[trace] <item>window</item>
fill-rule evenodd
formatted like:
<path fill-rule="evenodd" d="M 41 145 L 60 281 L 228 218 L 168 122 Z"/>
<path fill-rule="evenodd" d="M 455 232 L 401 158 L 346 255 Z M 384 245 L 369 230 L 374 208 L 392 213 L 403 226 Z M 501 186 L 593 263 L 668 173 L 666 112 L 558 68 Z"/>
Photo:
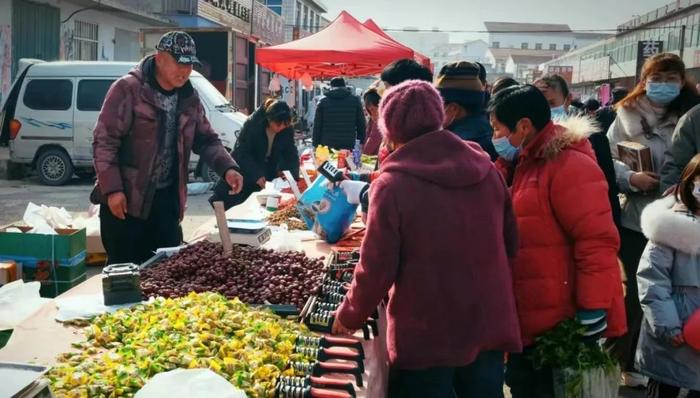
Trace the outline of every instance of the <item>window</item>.
<path fill-rule="evenodd" d="M 528 49 L 529 45 L 528 47 L 528 43 L 524 43 L 526 42 L 522 43 L 521 44 L 521 49 Z"/>
<path fill-rule="evenodd" d="M 71 80 L 63 79 L 35 79 L 28 82 L 25 91 L 23 99 L 24 104 L 31 109 L 36 110 L 68 110 L 71 106 L 72 102 L 73 84 Z"/>
<path fill-rule="evenodd" d="M 557 45 L 555 44 L 549 44 L 549 50 L 557 50 Z"/>
<path fill-rule="evenodd" d="M 274 12 L 278 14 L 278 15 L 282 15 L 282 0 L 266 0 L 265 4 Z"/>
<path fill-rule="evenodd" d="M 316 17 L 315 23 L 316 27 L 316 31 L 322 30 L 321 29 L 321 19 L 319 14 L 317 14 Z"/>
<path fill-rule="evenodd" d="M 500 48 L 500 42 L 496 41 L 495 40 L 492 44 L 492 48 L 496 48 L 496 49 Z"/>
<path fill-rule="evenodd" d="M 107 92 L 114 80 L 83 80 L 78 83 L 77 101 L 77 109 L 81 111 L 100 111 L 102 107 Z"/>
<path fill-rule="evenodd" d="M 535 45 L 535 49 L 538 50 L 542 50 L 543 48 L 543 44 L 541 43 L 536 43 Z"/>
<path fill-rule="evenodd" d="M 570 51 L 571 47 L 571 45 L 570 44 L 566 44 L 563 46 L 563 50 L 566 51 Z"/>
<path fill-rule="evenodd" d="M 303 6 L 303 29 L 307 31 L 308 31 L 309 23 L 309 10 L 308 6 L 304 5 Z"/>
<path fill-rule="evenodd" d="M 74 28 L 72 41 L 74 50 L 73 59 L 75 60 L 94 61 L 98 60 L 98 25 L 92 23 L 75 20 L 74 23 Z"/>
<path fill-rule="evenodd" d="M 301 19 L 302 5 L 298 0 L 296 3 L 296 11 L 295 26 L 300 27 L 301 25 Z"/>

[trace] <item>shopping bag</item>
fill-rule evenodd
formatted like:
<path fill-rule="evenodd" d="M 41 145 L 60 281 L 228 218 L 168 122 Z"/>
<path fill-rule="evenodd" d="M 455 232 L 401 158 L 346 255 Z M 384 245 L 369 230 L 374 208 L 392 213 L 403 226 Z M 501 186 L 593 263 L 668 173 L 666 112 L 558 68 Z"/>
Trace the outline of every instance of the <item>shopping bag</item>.
<path fill-rule="evenodd" d="M 352 223 L 355 219 L 358 206 L 349 203 L 343 190 L 334 184 L 330 184 L 324 176 L 320 175 L 302 195 L 297 204 L 297 207 L 304 221 L 310 229 L 316 233 L 323 239 L 330 243 L 336 243 L 349 228 Z"/>

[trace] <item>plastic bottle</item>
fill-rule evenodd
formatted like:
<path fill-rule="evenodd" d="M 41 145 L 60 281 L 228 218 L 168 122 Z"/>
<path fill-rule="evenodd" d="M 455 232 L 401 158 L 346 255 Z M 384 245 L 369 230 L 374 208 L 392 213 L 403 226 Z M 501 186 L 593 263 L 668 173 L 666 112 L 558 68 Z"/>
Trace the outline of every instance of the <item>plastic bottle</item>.
<path fill-rule="evenodd" d="M 352 152 L 353 157 L 353 161 L 357 167 L 361 167 L 361 161 L 362 151 L 361 144 L 360 140 L 356 139 L 354 148 Z"/>

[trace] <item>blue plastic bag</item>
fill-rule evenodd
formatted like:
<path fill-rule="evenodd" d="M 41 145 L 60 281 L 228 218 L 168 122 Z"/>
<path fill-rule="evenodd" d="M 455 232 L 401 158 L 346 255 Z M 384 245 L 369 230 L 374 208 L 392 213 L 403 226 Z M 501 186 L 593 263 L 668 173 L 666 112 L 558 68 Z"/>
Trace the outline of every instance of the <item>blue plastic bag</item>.
<path fill-rule="evenodd" d="M 319 175 L 312 185 L 303 193 L 297 204 L 297 207 L 304 221 L 310 229 L 316 233 L 329 243 L 335 243 L 340 240 L 355 219 L 358 206 L 348 203 L 347 198 L 343 190 L 339 187 L 329 184 L 328 180 L 323 176 Z"/>

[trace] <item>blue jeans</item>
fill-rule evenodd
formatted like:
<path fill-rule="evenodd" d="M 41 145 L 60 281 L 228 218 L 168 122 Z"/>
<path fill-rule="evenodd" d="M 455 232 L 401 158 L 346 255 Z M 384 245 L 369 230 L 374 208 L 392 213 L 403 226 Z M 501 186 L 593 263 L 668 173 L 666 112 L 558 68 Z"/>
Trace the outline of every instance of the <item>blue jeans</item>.
<path fill-rule="evenodd" d="M 421 397 L 442 398 L 503 398 L 504 370 L 504 352 L 482 352 L 470 365 L 454 368 L 433 368 L 417 370 L 395 370 L 390 387 L 389 397 L 394 398 L 417 398 Z"/>

